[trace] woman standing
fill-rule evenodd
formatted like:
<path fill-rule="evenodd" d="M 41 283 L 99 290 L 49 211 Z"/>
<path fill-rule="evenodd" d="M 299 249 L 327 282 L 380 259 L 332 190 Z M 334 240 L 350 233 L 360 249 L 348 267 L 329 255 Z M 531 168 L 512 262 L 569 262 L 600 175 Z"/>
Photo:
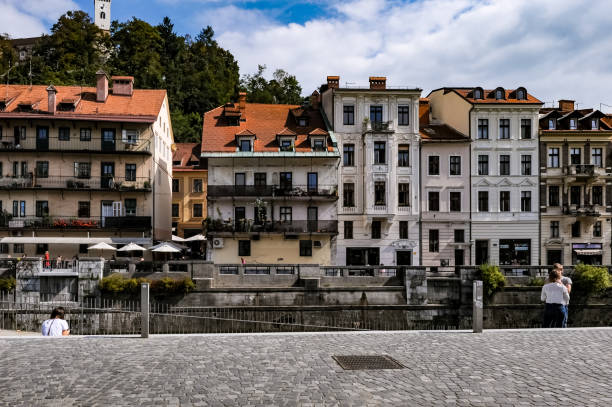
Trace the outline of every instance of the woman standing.
<path fill-rule="evenodd" d="M 42 327 L 42 336 L 68 336 L 70 332 L 68 323 L 64 320 L 65 312 L 64 307 L 58 307 L 53 310 L 49 319 L 43 322 Z"/>
<path fill-rule="evenodd" d="M 544 312 L 543 325 L 544 328 L 560 328 L 563 326 L 564 316 L 564 306 L 569 303 L 569 294 L 566 286 L 561 283 L 561 272 L 556 268 L 555 268 L 549 272 L 549 282 L 542 287 L 541 300 L 546 303 Z"/>

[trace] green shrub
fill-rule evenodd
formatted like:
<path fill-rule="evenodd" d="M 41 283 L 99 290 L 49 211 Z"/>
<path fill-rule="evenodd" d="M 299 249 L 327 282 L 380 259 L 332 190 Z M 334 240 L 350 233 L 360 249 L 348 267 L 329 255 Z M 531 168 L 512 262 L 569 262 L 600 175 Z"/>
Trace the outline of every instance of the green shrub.
<path fill-rule="evenodd" d="M 604 291 L 611 286 L 610 278 L 608 270 L 606 267 L 599 267 L 591 265 L 580 264 L 575 266 L 574 271 L 574 275 L 572 281 L 576 290 L 588 297 L 588 296 L 600 293 Z"/>
<path fill-rule="evenodd" d="M 483 293 L 486 298 L 490 297 L 496 292 L 502 290 L 506 283 L 506 279 L 504 275 L 499 271 L 499 267 L 494 265 L 484 264 L 480 266 L 479 272 L 479 276 L 483 282 Z"/>
<path fill-rule="evenodd" d="M 8 278 L 0 278 L 0 291 L 13 291 L 16 287 L 16 280 L 13 276 Z"/>
<path fill-rule="evenodd" d="M 153 281 L 151 284 L 151 291 L 155 294 L 184 294 L 189 292 L 195 289 L 195 283 L 189 278 L 180 279 L 175 279 L 168 277 L 161 278 L 163 279 Z"/>
<path fill-rule="evenodd" d="M 103 292 L 113 294 L 138 294 L 142 283 L 149 283 L 151 292 L 156 295 L 171 294 L 185 294 L 195 289 L 196 285 L 190 278 L 178 279 L 174 279 L 169 277 L 165 277 L 159 280 L 151 280 L 144 278 L 128 278 L 120 274 L 116 273 L 102 279 L 99 284 L 99 289 Z"/>
<path fill-rule="evenodd" d="M 527 285 L 530 286 L 537 287 L 541 287 L 546 283 L 546 279 L 542 278 L 535 277 L 530 279 Z"/>

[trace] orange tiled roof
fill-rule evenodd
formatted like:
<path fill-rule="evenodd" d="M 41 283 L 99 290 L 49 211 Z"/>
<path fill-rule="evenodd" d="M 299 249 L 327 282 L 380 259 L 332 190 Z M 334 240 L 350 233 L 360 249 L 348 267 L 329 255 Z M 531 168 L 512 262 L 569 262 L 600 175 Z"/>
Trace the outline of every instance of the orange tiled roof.
<path fill-rule="evenodd" d="M 154 122 L 159 114 L 166 94 L 166 90 L 148 90 L 134 89 L 132 96 L 116 96 L 109 92 L 106 102 L 96 102 L 96 88 L 92 87 L 64 86 L 56 86 L 56 103 L 61 103 L 67 101 L 79 101 L 74 111 L 56 111 L 53 119 L 90 120 L 119 120 L 143 122 Z M 34 118 L 51 117 L 49 113 L 47 86 L 41 85 L 30 86 L 26 85 L 8 85 L 8 101 L 4 101 L 7 94 L 7 86 L 0 85 L 0 102 L 10 102 L 6 108 L 0 112 L 0 118 Z M 29 112 L 19 112 L 18 105 L 34 104 L 33 110 Z"/>
<path fill-rule="evenodd" d="M 495 99 L 492 94 L 496 89 L 484 89 L 483 92 L 484 99 L 473 99 L 473 90 L 476 88 L 445 88 L 448 90 L 454 91 L 467 101 L 473 104 L 544 104 L 532 95 L 527 92 L 527 98 L 524 100 L 520 100 L 516 98 L 515 90 L 505 89 L 505 99 Z"/>
<path fill-rule="evenodd" d="M 460 141 L 469 142 L 470 138 L 466 135 L 451 127 L 445 124 L 427 124 L 420 126 L 420 132 L 421 138 L 423 142 L 434 141 L 444 142 L 445 141 Z"/>
<path fill-rule="evenodd" d="M 204 118 L 202 140 L 202 152 L 235 152 L 237 148 L 236 135 L 242 135 L 250 133 L 255 136 L 253 152 L 279 152 L 279 145 L 277 139 L 278 134 L 286 134 L 288 130 L 296 134 L 295 147 L 295 152 L 308 152 L 312 151 L 310 142 L 308 138 L 311 132 L 323 135 L 327 134 L 326 127 L 320 111 L 310 108 L 305 108 L 303 113 L 300 117 L 308 117 L 308 125 L 304 127 L 298 126 L 292 110 L 303 108 L 296 105 L 266 104 L 246 103 L 245 111 L 242 115 L 238 126 L 231 126 L 223 114 L 225 106 L 221 106 L 205 113 Z M 333 147 L 328 139 L 328 151 L 333 151 Z"/>
<path fill-rule="evenodd" d="M 189 161 L 200 163 L 200 159 L 199 154 L 200 154 L 201 146 L 199 143 L 175 143 L 176 149 L 173 153 L 173 168 L 196 167 L 193 165 L 188 165 Z M 180 162 L 180 164 L 174 164 L 176 162 Z"/>

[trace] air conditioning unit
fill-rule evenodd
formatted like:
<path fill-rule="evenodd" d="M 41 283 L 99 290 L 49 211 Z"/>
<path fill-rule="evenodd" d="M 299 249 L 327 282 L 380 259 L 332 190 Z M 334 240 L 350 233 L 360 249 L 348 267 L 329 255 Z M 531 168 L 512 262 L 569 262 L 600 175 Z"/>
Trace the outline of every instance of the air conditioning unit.
<path fill-rule="evenodd" d="M 321 241 L 314 241 L 313 244 L 313 246 L 317 248 L 321 248 L 322 246 L 322 245 Z"/>
<path fill-rule="evenodd" d="M 213 248 L 223 248 L 224 246 L 224 239 L 222 238 L 214 238 L 213 241 Z"/>
<path fill-rule="evenodd" d="M 440 262 L 440 266 L 443 267 L 448 267 L 449 265 L 449 260 L 447 259 L 441 259 Z"/>

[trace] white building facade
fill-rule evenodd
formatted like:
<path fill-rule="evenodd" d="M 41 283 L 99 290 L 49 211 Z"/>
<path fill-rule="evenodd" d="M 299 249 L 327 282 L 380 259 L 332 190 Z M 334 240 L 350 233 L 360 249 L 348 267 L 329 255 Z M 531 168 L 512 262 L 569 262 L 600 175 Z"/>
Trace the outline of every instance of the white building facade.
<path fill-rule="evenodd" d="M 370 77 L 370 88 L 339 88 L 339 77 L 330 76 L 321 90 L 323 108 L 338 141 L 338 148 L 342 156 L 338 171 L 338 186 L 339 192 L 338 209 L 339 232 L 335 259 L 337 265 L 420 265 L 419 250 L 419 124 L 418 120 L 420 89 L 390 89 L 386 87 L 386 77 Z"/>

